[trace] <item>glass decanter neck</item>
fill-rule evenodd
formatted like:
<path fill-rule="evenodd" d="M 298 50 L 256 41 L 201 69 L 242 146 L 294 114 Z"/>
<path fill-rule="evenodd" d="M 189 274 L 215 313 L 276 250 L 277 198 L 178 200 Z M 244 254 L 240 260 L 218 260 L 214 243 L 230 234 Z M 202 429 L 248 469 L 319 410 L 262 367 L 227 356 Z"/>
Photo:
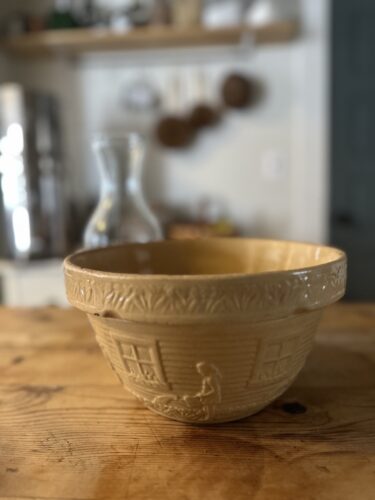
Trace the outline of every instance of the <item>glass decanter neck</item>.
<path fill-rule="evenodd" d="M 145 139 L 139 134 L 134 132 L 125 134 L 103 134 L 97 137 L 93 142 L 93 148 L 95 152 L 99 163 L 102 189 L 102 195 L 111 192 L 122 192 L 130 195 L 141 192 L 141 178 L 145 148 Z"/>

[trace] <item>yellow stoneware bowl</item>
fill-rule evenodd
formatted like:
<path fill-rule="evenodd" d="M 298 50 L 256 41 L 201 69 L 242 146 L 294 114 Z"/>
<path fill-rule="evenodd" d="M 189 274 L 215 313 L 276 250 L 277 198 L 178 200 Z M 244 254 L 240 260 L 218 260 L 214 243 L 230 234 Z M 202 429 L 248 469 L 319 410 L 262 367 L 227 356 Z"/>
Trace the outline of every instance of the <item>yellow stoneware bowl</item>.
<path fill-rule="evenodd" d="M 65 260 L 65 275 L 67 295 L 71 304 L 87 313 L 105 357 L 125 387 L 150 409 L 167 417 L 186 422 L 201 423 L 225 422 L 245 417 L 257 412 L 283 393 L 293 381 L 303 366 L 312 347 L 313 339 L 323 308 L 339 300 L 344 295 L 346 279 L 346 257 L 342 251 L 325 246 L 283 241 L 223 238 L 189 241 L 171 241 L 143 244 L 130 244 L 80 252 Z"/>

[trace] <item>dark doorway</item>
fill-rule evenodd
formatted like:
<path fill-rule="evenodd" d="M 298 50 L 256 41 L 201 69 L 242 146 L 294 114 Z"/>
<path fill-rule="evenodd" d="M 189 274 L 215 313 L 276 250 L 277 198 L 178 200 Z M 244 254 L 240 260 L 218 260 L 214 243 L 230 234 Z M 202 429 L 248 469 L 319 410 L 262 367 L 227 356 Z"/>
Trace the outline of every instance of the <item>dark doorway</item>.
<path fill-rule="evenodd" d="M 347 298 L 358 300 L 368 300 L 375 299 L 375 0 L 332 0 L 332 75 L 331 100 L 332 104 L 331 193 L 331 242 L 347 251 L 349 262 L 348 290 Z"/>

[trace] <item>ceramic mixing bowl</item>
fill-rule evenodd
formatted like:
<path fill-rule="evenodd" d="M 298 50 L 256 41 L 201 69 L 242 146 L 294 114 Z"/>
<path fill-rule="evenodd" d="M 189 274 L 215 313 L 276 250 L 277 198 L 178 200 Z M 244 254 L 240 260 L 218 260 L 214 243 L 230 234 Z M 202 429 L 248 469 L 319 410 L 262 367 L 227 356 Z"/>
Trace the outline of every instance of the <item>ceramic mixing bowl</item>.
<path fill-rule="evenodd" d="M 144 244 L 131 244 L 79 252 L 65 260 L 65 274 L 67 294 L 70 303 L 87 314 L 106 359 L 125 387 L 153 411 L 174 419 L 194 423 L 223 422 L 241 418 L 257 412 L 283 393 L 301 370 L 312 347 L 313 339 L 323 308 L 339 300 L 344 294 L 346 278 L 346 258 L 344 253 L 334 248 L 294 242 L 248 239 L 207 239 L 192 241 L 173 241 Z"/>

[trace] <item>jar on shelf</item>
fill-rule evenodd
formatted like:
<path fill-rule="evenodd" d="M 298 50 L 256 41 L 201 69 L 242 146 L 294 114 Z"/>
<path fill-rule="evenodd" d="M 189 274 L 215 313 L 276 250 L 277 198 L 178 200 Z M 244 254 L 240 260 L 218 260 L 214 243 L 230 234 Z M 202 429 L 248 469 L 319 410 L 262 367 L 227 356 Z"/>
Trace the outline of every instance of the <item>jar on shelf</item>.
<path fill-rule="evenodd" d="M 202 0 L 174 0 L 171 4 L 172 22 L 174 26 L 178 28 L 185 29 L 199 25 L 201 21 L 202 4 Z"/>

